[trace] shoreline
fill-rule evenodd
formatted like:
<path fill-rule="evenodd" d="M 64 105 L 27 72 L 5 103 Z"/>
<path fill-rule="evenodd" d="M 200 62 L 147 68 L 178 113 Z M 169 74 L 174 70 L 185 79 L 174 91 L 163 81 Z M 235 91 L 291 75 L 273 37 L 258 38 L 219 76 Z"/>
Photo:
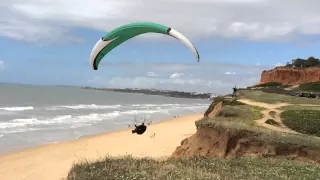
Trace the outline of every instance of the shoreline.
<path fill-rule="evenodd" d="M 0 174 L 6 179 L 54 179 L 65 178 L 68 172 L 71 168 L 72 164 L 84 158 L 89 161 L 97 159 L 108 155 L 113 156 L 131 155 L 135 157 L 165 158 L 171 155 L 176 148 L 180 145 L 182 140 L 190 136 L 196 132 L 195 122 L 203 117 L 203 113 L 195 113 L 191 114 L 159 121 L 150 125 L 144 135 L 139 136 L 131 133 L 132 127 L 85 137 L 70 141 L 48 144 L 15 152 L 11 152 L 4 155 L 0 155 Z M 154 137 L 151 136 L 155 133 Z"/>
<path fill-rule="evenodd" d="M 131 130 L 135 128 L 131 127 L 126 127 L 128 128 L 123 128 L 106 132 L 99 133 L 92 135 L 82 136 L 76 139 L 67 140 L 58 142 L 46 143 L 34 146 L 35 147 L 28 147 L 23 149 L 13 150 L 9 152 L 1 154 L 0 155 L 0 159 L 3 157 L 18 153 L 32 151 L 37 149 L 46 147 L 59 144 L 66 144 L 83 140 L 84 139 L 89 139 L 93 138 L 98 137 L 109 135 L 115 133 L 125 132 L 129 131 L 131 135 Z M 190 116 L 201 114 L 205 113 L 203 112 L 200 112 L 196 113 L 188 114 L 177 117 L 174 118 L 174 117 L 160 120 L 155 122 L 152 122 L 152 124 L 148 125 L 148 127 L 154 125 L 160 124 L 162 123 L 174 121 L 179 118 L 184 118 Z"/>

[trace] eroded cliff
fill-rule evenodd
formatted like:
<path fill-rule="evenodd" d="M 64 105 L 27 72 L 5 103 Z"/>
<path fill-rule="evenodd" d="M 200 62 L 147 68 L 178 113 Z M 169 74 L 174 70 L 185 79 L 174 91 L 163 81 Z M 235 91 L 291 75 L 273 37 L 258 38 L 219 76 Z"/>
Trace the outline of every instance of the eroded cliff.
<path fill-rule="evenodd" d="M 200 156 L 213 157 L 228 158 L 247 157 L 283 157 L 289 159 L 313 163 L 320 163 L 320 149 L 305 146 L 296 144 L 282 143 L 276 143 L 268 141 L 262 140 L 264 138 L 258 138 L 265 135 L 257 133 L 243 130 L 236 133 L 230 133 L 230 130 L 227 129 L 223 130 L 219 130 L 214 128 L 206 127 L 202 127 L 197 130 L 197 133 L 181 142 L 181 146 L 177 147 L 176 151 L 172 155 L 173 158 L 184 157 Z"/>
<path fill-rule="evenodd" d="M 285 67 L 279 67 L 274 69 L 266 71 L 263 71 L 261 75 L 260 84 L 262 84 L 270 82 L 276 82 L 281 83 L 284 85 L 295 85 L 312 82 L 320 82 L 320 67 L 301 68 Z"/>

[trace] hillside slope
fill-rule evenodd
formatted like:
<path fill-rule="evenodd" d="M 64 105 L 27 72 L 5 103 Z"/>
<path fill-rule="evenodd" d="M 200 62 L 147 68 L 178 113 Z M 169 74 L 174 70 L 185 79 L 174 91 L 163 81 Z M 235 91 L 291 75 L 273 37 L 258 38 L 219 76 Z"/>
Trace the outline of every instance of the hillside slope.
<path fill-rule="evenodd" d="M 256 125 L 262 125 L 261 122 L 269 118 L 264 112 L 264 117 L 260 119 L 252 119 L 257 124 L 252 126 L 244 123 L 240 123 L 239 118 L 216 118 L 213 119 L 205 118 L 197 122 L 197 132 L 190 137 L 185 139 L 172 155 L 173 158 L 200 156 L 211 157 L 231 158 L 248 157 L 270 157 L 285 158 L 293 160 L 316 163 L 320 163 L 320 139 L 309 136 L 297 134 L 292 131 L 286 131 L 284 127 L 267 127 L 268 124 L 258 127 Z M 281 107 L 282 104 L 277 104 L 255 103 L 252 101 L 241 100 L 241 102 L 248 104 L 254 104 L 267 109 L 266 111 L 275 110 Z M 309 141 L 313 143 L 305 143 Z M 283 104 L 284 107 L 287 104 Z"/>

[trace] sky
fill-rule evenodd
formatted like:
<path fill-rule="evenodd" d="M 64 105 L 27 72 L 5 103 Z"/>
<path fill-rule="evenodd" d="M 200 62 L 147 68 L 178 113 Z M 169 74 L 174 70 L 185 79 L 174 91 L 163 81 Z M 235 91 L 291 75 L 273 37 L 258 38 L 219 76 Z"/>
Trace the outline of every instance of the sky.
<path fill-rule="evenodd" d="M 190 91 L 220 93 L 231 92 L 233 86 L 244 87 L 258 83 L 262 71 L 283 65 L 295 58 L 319 57 L 320 33 L 320 0 L 291 0 L 151 0 L 46 0 L 0 0 L 0 82 L 52 85 L 73 85 L 120 88 L 151 88 Z M 169 36 L 157 34 L 144 34 L 129 40 L 117 47 L 104 57 L 97 72 L 90 68 L 89 57 L 94 44 L 110 30 L 126 23 L 148 21 L 163 24 L 176 29 L 192 41 L 198 50 L 201 58 L 199 64 L 192 52 L 181 42 Z"/>

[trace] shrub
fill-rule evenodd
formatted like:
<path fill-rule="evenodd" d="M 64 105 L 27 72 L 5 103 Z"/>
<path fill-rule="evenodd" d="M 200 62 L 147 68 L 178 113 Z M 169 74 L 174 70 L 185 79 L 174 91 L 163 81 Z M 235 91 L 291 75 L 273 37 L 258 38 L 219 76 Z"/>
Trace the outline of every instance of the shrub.
<path fill-rule="evenodd" d="M 276 126 L 280 126 L 280 124 L 273 119 L 269 119 L 264 122 L 267 124 L 268 124 Z"/>
<path fill-rule="evenodd" d="M 255 85 L 255 87 L 276 87 L 281 86 L 279 87 L 283 86 L 282 83 L 276 82 L 267 82 L 267 83 Z"/>
<path fill-rule="evenodd" d="M 298 132 L 306 134 L 318 136 L 320 137 L 320 111 L 318 110 L 311 110 L 304 109 L 300 110 L 288 110 L 281 113 L 281 117 L 283 118 L 283 123 L 288 127 Z"/>
<path fill-rule="evenodd" d="M 218 114 L 218 116 L 229 117 L 239 117 L 244 111 L 237 107 L 232 107 L 234 106 L 226 105 L 228 106 L 224 106 Z"/>
<path fill-rule="evenodd" d="M 300 84 L 299 87 L 301 90 L 308 91 L 316 92 L 320 92 L 320 82 L 312 82 L 308 83 Z"/>

